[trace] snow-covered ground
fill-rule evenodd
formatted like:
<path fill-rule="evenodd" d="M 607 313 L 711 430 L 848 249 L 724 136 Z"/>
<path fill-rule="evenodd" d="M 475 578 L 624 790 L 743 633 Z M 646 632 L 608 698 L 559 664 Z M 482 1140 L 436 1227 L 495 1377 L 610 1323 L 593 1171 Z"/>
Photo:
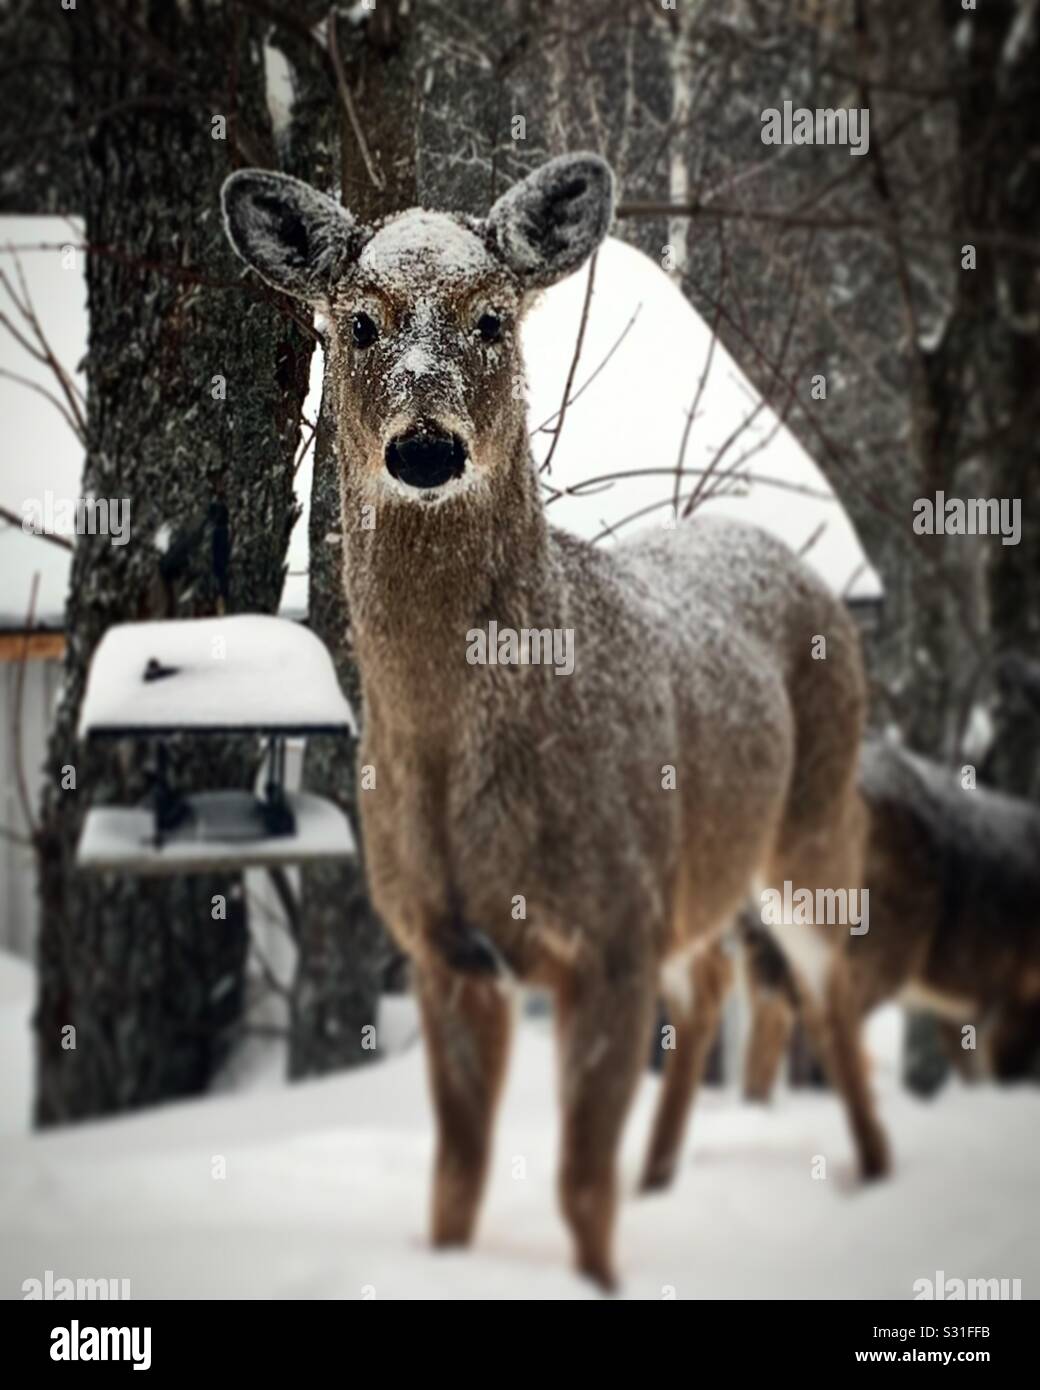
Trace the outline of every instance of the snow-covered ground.
<path fill-rule="evenodd" d="M 249 1089 L 41 1136 L 12 1133 L 9 1122 L 0 1141 L 0 1296 L 19 1298 L 24 1279 L 45 1277 L 129 1278 L 132 1297 L 572 1299 L 600 1297 L 568 1269 L 568 1243 L 554 1200 L 556 1125 L 551 1041 L 547 1021 L 527 1018 L 521 1025 L 500 1123 L 490 1191 L 473 1251 L 435 1255 L 424 1242 L 432 1138 L 421 1049 L 416 1046 L 362 1071 L 290 1087 L 279 1084 L 269 1065 L 255 1065 L 234 1082 Z M 911 1298 L 915 1280 L 934 1276 L 1019 1278 L 1025 1299 L 1040 1290 L 1040 1172 L 1036 1163 L 1040 1093 L 950 1087 L 928 1105 L 901 1094 L 887 1065 L 876 1070 L 899 1164 L 893 1180 L 864 1191 L 853 1183 L 850 1146 L 837 1102 L 829 1095 L 785 1092 L 769 1111 L 744 1105 L 732 1094 L 711 1090 L 702 1097 L 676 1187 L 668 1194 L 639 1199 L 632 1191 L 657 1081 L 647 1075 L 626 1138 L 624 1169 L 627 1192 L 619 1224 L 622 1297 Z M 5 1032 L 4 1073 L 22 1069 L 24 1047 Z M 399 1000 L 391 1027 L 401 1043 L 409 1031 L 407 1003 Z M 826 1179 L 812 1177 L 820 1155 L 826 1160 Z"/>

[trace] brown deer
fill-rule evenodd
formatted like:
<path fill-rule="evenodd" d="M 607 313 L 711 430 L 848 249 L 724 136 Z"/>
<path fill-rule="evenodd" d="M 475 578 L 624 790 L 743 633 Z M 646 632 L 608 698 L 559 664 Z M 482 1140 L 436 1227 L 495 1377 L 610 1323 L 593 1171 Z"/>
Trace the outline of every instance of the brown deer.
<path fill-rule="evenodd" d="M 959 774 L 886 742 L 872 740 L 864 746 L 859 783 L 871 815 L 864 876 L 870 895 L 870 930 L 848 946 L 848 970 L 854 1005 L 864 1017 L 884 1002 L 897 1000 L 936 1015 L 952 1061 L 967 1079 L 1017 1080 L 1034 1070 L 1040 1057 L 1040 811 L 1030 803 L 979 786 L 962 787 Z M 798 992 L 769 935 L 753 924 L 742 927 L 752 1008 L 752 1027 L 745 1063 L 745 1094 L 751 1099 L 768 1099 L 798 1010 Z"/>
<path fill-rule="evenodd" d="M 863 813 L 854 784 L 865 691 L 856 631 L 843 608 L 783 545 L 749 526 L 700 519 L 606 552 L 548 527 L 527 436 L 519 326 L 535 294 L 581 267 L 605 237 L 613 215 L 613 175 L 595 155 L 555 158 L 498 199 L 486 219 L 413 209 L 364 227 L 329 197 L 285 176 L 243 170 L 224 185 L 225 220 L 232 246 L 270 284 L 315 306 L 325 319 L 327 395 L 334 415 L 341 475 L 344 580 L 364 700 L 361 761 L 377 784 L 359 793 L 372 901 L 414 965 L 438 1129 L 431 1230 L 438 1247 L 470 1241 L 488 1168 L 493 1119 L 509 1050 L 512 981 L 553 991 L 559 1044 L 562 1127 L 561 1200 L 581 1271 L 611 1287 L 619 1137 L 646 1056 L 661 968 L 669 961 L 678 1030 L 647 1166 L 647 1184 L 663 1182 L 674 1166 L 693 1074 L 689 1037 L 699 949 L 711 944 L 746 898 L 752 881 L 848 886 L 859 879 Z M 840 970 L 829 971 L 830 941 L 805 931 L 800 960 L 827 1031 L 827 1055 L 848 1110 L 864 1175 L 886 1167 L 885 1138 L 874 1115 Z M 575 647 L 572 673 L 545 659 L 480 659 L 492 631 L 518 637 L 570 635 Z M 826 636 L 827 660 L 811 659 L 814 636 Z"/>

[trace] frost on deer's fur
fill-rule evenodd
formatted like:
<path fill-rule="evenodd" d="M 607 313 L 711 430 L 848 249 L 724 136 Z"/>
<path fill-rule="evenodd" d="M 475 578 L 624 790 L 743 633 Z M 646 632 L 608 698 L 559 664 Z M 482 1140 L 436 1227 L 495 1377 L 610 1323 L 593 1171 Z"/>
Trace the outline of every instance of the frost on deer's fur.
<path fill-rule="evenodd" d="M 853 785 L 865 690 L 854 623 L 840 603 L 785 545 L 744 525 L 698 519 L 610 552 L 549 527 L 533 460 L 525 405 L 513 388 L 523 369 L 518 323 L 533 292 L 575 271 L 600 245 L 613 215 L 613 177 L 600 159 L 580 154 L 552 162 L 500 198 L 485 222 L 413 209 L 357 236 L 356 254 L 331 292 L 327 373 L 339 451 L 345 587 L 365 711 L 359 759 L 380 769 L 380 795 L 360 798 L 372 903 L 416 968 L 436 1094 L 465 1085 L 488 1098 L 502 1020 L 501 974 L 557 989 L 572 1005 L 562 1036 L 564 1201 L 580 1268 L 604 1286 L 611 1284 L 616 1147 L 643 1053 L 659 970 L 667 958 L 696 945 L 698 1012 L 682 1026 L 704 1028 L 725 980 L 717 944 L 760 869 L 780 880 L 812 872 L 818 886 L 841 886 L 858 873 L 861 812 Z M 461 1109 L 470 1119 L 440 1126 L 433 1239 L 450 1244 L 469 1239 L 476 1216 L 492 1110 L 467 1098 Z M 469 632 L 493 621 L 501 628 L 571 632 L 575 663 L 563 681 L 549 665 L 468 662 Z M 306 222 L 323 211 L 289 185 L 284 212 L 259 183 L 264 233 L 239 250 L 263 271 L 320 239 Z M 849 1036 L 844 1093 L 864 1174 L 884 1171 L 886 1144 Z M 685 1096 L 676 1092 L 659 1111 L 643 1181 L 657 1187 L 674 1172 Z M 814 634 L 827 634 L 827 661 L 813 660 Z M 350 526 L 349 519 L 375 506 L 375 526 Z M 460 1082 L 456 1056 L 474 1059 Z"/>
<path fill-rule="evenodd" d="M 322 304 L 345 265 L 356 255 L 364 236 L 352 216 L 336 200 L 291 177 L 244 169 L 230 176 L 223 185 L 222 204 L 227 235 L 235 251 L 273 287 L 313 303 Z"/>
<path fill-rule="evenodd" d="M 479 236 L 450 215 L 421 209 L 412 209 L 386 220 L 375 232 L 358 257 L 358 271 L 403 292 L 427 290 L 431 287 L 430 271 L 434 271 L 437 282 L 446 287 L 453 282 L 464 283 L 495 270 L 497 264 Z"/>
<path fill-rule="evenodd" d="M 756 527 L 720 517 L 701 516 L 691 530 L 698 560 L 697 605 L 690 606 L 688 573 L 690 560 L 689 545 L 676 545 L 673 532 L 656 529 L 633 535 L 617 547 L 616 561 L 625 568 L 647 609 L 655 613 L 661 625 L 662 639 L 672 645 L 707 644 L 727 626 L 724 614 L 741 613 L 742 640 L 760 643 L 773 642 L 808 593 L 825 591 L 822 581 L 788 565 L 786 546 Z M 694 669 L 695 692 L 701 708 L 716 713 L 739 705 L 739 671 L 732 668 L 717 670 L 699 660 Z"/>
<path fill-rule="evenodd" d="M 606 235 L 613 213 L 613 179 L 608 167 L 595 157 L 576 155 L 551 160 L 505 193 L 495 204 L 488 217 L 488 227 L 505 262 L 531 287 L 545 286 L 590 258 Z"/>
<path fill-rule="evenodd" d="M 960 862 L 972 864 L 980 885 L 990 879 L 993 897 L 1017 883 L 1027 885 L 1033 896 L 1040 886 L 1040 812 L 1031 802 L 980 786 L 963 787 L 960 771 L 917 756 L 890 741 L 872 740 L 864 746 L 861 762 L 861 784 L 873 805 L 891 801 L 911 808 L 936 848 Z"/>

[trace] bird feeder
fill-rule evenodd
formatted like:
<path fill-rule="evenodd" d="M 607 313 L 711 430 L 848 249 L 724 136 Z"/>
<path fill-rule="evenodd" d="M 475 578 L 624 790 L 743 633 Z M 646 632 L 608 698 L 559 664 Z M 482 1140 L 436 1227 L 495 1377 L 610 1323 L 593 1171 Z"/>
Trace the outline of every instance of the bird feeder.
<path fill-rule="evenodd" d="M 87 814 L 77 853 L 77 865 L 84 870 L 152 875 L 194 873 L 259 866 L 274 869 L 290 864 L 349 856 L 355 847 L 348 821 L 336 804 L 311 794 L 290 792 L 285 787 L 286 739 L 291 736 L 348 735 L 354 728 L 352 712 L 340 689 L 331 657 L 322 642 L 309 630 L 289 620 L 259 615 L 124 624 L 108 629 L 92 657 L 78 733 L 89 740 L 147 738 L 153 742 L 152 788 L 145 804 L 129 807 L 93 807 Z M 266 768 L 259 793 L 237 790 L 188 793 L 170 782 L 168 740 L 173 736 L 252 735 L 267 741 Z"/>

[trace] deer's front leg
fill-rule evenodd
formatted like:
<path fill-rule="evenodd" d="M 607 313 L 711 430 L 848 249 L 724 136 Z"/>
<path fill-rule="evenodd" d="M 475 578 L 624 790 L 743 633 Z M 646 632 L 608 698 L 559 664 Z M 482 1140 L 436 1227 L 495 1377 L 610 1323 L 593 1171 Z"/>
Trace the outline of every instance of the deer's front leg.
<path fill-rule="evenodd" d="M 494 1114 L 505 1070 L 512 1020 L 512 1002 L 492 980 L 465 978 L 430 961 L 417 967 L 417 984 L 437 1130 L 437 1140 L 432 1205 L 432 1242 L 438 1246 L 467 1244 L 472 1236 L 485 1183 L 491 1148 Z"/>
<path fill-rule="evenodd" d="M 617 1155 L 624 1122 L 646 1059 L 654 1006 L 653 971 L 636 965 L 624 971 L 589 969 L 574 973 L 556 993 L 563 1117 L 562 1158 L 559 1177 L 561 1206 L 574 1240 L 577 1268 L 607 1290 L 615 1286 L 612 1249 L 617 1202 Z"/>

